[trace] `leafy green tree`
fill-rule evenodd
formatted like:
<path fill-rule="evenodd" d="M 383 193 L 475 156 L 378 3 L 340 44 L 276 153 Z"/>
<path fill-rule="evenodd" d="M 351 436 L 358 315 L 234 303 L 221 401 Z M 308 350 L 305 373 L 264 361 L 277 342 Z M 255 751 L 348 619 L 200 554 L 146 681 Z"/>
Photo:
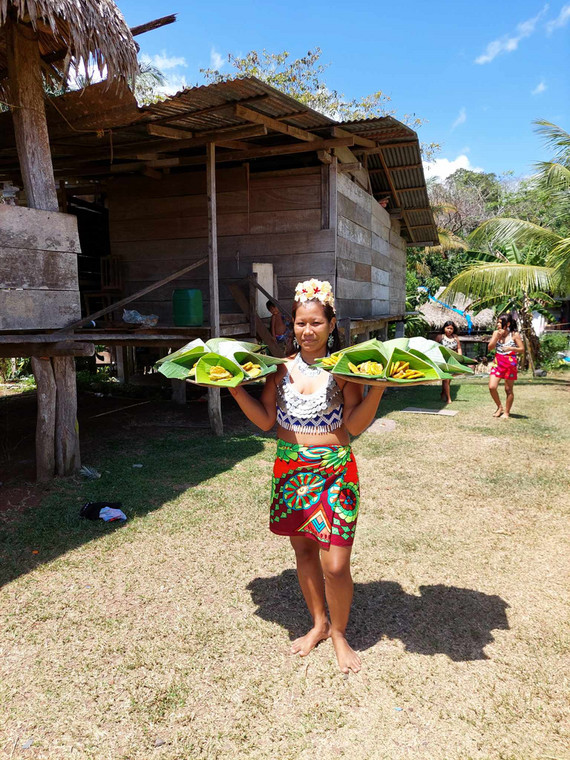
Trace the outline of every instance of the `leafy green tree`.
<path fill-rule="evenodd" d="M 200 69 L 207 83 L 223 82 L 234 78 L 254 76 L 317 111 L 337 120 L 358 120 L 367 118 L 394 115 L 395 111 L 388 108 L 390 98 L 380 90 L 360 98 L 347 99 L 343 94 L 327 86 L 323 76 L 329 65 L 321 63 L 322 49 L 316 47 L 300 58 L 292 58 L 288 51 L 273 53 L 264 49 L 260 52 L 253 50 L 241 57 L 228 54 L 227 61 L 233 68 L 232 73 L 221 73 L 217 68 Z M 400 119 L 415 130 L 424 122 L 414 114 L 406 114 Z M 427 160 L 440 148 L 436 143 L 421 146 Z"/>

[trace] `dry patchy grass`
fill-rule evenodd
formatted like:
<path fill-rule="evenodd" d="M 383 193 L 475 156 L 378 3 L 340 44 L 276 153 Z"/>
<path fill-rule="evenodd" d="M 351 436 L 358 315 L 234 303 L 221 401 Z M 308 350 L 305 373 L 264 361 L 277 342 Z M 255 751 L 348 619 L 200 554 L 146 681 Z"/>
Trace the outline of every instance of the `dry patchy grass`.
<path fill-rule="evenodd" d="M 381 412 L 397 422 L 394 432 L 362 435 L 354 444 L 362 477 L 362 510 L 354 553 L 355 598 L 349 634 L 365 662 L 362 674 L 345 679 L 337 671 L 330 641 L 303 660 L 288 655 L 289 641 L 310 624 L 297 586 L 289 542 L 267 532 L 269 481 L 274 445 L 271 438 L 241 434 L 218 441 L 199 433 L 175 431 L 159 439 L 114 440 L 96 466 L 105 473 L 99 482 L 64 482 L 48 490 L 41 507 L 0 523 L 3 546 L 0 649 L 0 757 L 184 760 L 228 758 L 307 760 L 322 756 L 363 760 L 523 760 L 568 757 L 566 678 L 568 635 L 566 600 L 569 397 L 566 385 L 547 382 L 518 384 L 514 420 L 494 420 L 485 385 L 474 380 L 457 386 L 456 418 L 402 414 L 404 405 L 429 405 L 437 394 L 433 387 L 389 393 Z M 122 499 L 131 520 L 123 527 L 77 521 L 78 506 L 88 498 Z"/>

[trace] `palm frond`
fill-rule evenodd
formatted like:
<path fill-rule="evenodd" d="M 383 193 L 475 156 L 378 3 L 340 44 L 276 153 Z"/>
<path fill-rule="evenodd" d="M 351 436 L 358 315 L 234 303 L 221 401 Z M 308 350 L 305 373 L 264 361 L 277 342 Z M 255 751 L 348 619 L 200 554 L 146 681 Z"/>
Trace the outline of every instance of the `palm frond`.
<path fill-rule="evenodd" d="M 559 290 L 566 294 L 570 291 L 570 238 L 564 238 L 553 248 L 549 255 L 548 262 L 550 266 L 554 268 L 554 279 Z"/>
<path fill-rule="evenodd" d="M 554 246 L 561 240 L 560 235 L 544 227 L 525 220 L 497 217 L 486 221 L 470 234 L 469 240 L 478 246 L 490 240 L 496 245 L 501 245 L 512 243 L 523 246 L 529 246 L 543 244 Z"/>
<path fill-rule="evenodd" d="M 438 228 L 438 235 L 440 244 L 436 246 L 430 246 L 425 249 L 426 253 L 442 253 L 446 251 L 464 251 L 468 250 L 468 246 L 466 242 L 448 230 L 443 228 Z"/>
<path fill-rule="evenodd" d="M 543 139 L 548 148 L 552 150 L 558 158 L 559 157 L 565 164 L 570 158 L 570 134 L 557 125 L 546 120 L 535 120 L 534 123 L 536 126 L 535 130 Z"/>
<path fill-rule="evenodd" d="M 553 277 L 554 271 L 551 267 L 532 266 L 516 264 L 497 263 L 495 264 L 479 264 L 464 271 L 455 277 L 440 296 L 441 301 L 452 302 L 460 294 L 472 298 L 487 299 L 502 294 L 509 297 L 518 295 L 523 292 L 530 293 L 538 291 L 556 292 L 557 288 Z"/>
<path fill-rule="evenodd" d="M 570 168 L 561 163 L 544 161 L 535 163 L 535 166 L 538 170 L 540 182 L 547 188 L 556 192 L 564 191 L 570 189 Z"/>

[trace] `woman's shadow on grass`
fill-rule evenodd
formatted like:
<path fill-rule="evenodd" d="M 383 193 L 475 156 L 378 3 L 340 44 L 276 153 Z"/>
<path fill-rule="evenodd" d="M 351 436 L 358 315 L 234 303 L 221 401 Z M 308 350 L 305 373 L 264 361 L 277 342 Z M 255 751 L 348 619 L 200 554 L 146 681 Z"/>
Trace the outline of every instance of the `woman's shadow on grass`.
<path fill-rule="evenodd" d="M 444 654 L 454 661 L 467 661 L 487 659 L 484 647 L 495 640 L 491 632 L 495 629 L 509 630 L 506 612 L 508 604 L 498 596 L 486 594 L 475 590 L 442 585 L 421 586 L 419 596 L 407 594 L 398 583 L 391 581 L 375 581 L 367 583 L 355 583 L 354 597 L 347 637 L 357 650 L 367 650 L 383 638 L 400 639 L 408 651 L 427 655 Z M 253 601 L 258 607 L 255 614 L 265 620 L 277 623 L 288 630 L 292 640 L 309 630 L 310 623 L 294 570 L 285 570 L 281 575 L 268 578 L 256 578 L 247 586 Z"/>

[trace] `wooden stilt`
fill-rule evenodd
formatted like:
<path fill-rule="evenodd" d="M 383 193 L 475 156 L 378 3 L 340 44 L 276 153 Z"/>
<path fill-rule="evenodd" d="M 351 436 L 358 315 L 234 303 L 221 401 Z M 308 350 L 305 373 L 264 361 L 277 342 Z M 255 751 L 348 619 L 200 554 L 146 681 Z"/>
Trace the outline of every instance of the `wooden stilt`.
<path fill-rule="evenodd" d="M 171 379 L 172 393 L 172 401 L 177 404 L 184 405 L 186 404 L 186 381 L 178 379 Z"/>
<path fill-rule="evenodd" d="M 207 184 L 208 236 L 209 277 L 209 308 L 211 337 L 220 337 L 218 266 L 216 189 L 215 159 L 215 143 L 208 143 L 207 150 L 206 178 Z M 208 388 L 208 409 L 211 428 L 215 435 L 219 436 L 223 435 L 223 423 L 221 409 L 220 389 L 216 388 Z"/>
<path fill-rule="evenodd" d="M 39 482 L 46 482 L 53 478 L 55 470 L 55 451 L 54 447 L 55 431 L 56 387 L 52 364 L 49 358 L 32 357 L 32 367 L 37 386 L 37 412 L 36 435 L 36 477 Z"/>
<path fill-rule="evenodd" d="M 70 476 L 80 468 L 80 454 L 77 415 L 77 395 L 75 365 L 73 357 L 52 357 L 52 363 L 56 386 L 55 433 L 55 467 L 57 476 Z"/>

